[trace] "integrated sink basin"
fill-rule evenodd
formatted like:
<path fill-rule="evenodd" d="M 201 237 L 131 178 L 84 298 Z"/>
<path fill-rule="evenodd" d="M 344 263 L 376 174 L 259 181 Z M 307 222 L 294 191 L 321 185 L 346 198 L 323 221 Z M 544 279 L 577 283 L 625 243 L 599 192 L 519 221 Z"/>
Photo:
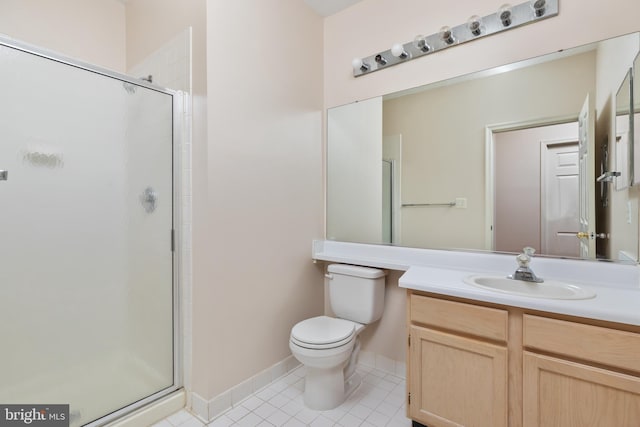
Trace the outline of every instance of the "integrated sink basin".
<path fill-rule="evenodd" d="M 465 283 L 482 288 L 499 292 L 528 297 L 552 299 L 588 299 L 596 297 L 596 293 L 589 289 L 574 285 L 552 280 L 546 280 L 541 283 L 529 282 L 520 280 L 516 280 L 505 277 L 495 276 L 473 275 L 465 278 Z"/>

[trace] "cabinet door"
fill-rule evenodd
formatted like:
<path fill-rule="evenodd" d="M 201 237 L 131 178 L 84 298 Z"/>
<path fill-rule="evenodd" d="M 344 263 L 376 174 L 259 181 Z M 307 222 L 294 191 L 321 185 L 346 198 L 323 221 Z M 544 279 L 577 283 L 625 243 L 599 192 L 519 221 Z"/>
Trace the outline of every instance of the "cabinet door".
<path fill-rule="evenodd" d="M 410 369 L 410 398 L 409 413 L 411 418 L 432 427 L 451 426 L 480 427 L 498 427 L 507 426 L 507 349 L 504 347 L 434 330 L 411 326 Z"/>
<path fill-rule="evenodd" d="M 640 427 L 640 378 L 551 357 L 525 352 L 524 357 L 524 427 L 601 427 L 605 426 L 626 427 Z"/>

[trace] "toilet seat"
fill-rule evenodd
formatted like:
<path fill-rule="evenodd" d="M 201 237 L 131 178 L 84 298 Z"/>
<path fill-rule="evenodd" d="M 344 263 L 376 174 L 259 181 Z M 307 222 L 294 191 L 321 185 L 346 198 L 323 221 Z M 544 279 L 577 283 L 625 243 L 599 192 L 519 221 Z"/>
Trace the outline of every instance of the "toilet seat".
<path fill-rule="evenodd" d="M 311 349 L 329 349 L 343 346 L 350 343 L 354 338 L 356 334 L 356 323 L 352 321 L 324 316 L 318 316 L 300 322 L 293 327 L 291 331 L 291 342 L 301 347 Z"/>

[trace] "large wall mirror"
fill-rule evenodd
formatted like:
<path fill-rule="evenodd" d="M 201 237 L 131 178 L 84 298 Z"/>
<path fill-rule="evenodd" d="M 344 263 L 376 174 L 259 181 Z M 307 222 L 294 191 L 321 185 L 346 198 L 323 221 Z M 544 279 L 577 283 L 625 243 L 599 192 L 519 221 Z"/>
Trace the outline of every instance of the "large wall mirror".
<path fill-rule="evenodd" d="M 622 150 L 615 141 L 616 94 L 640 49 L 640 33 L 635 33 L 393 94 L 328 109 L 327 182 L 327 239 L 426 248 L 518 252 L 525 246 L 534 246 L 541 255 L 638 262 L 638 187 L 621 185 L 618 168 Z"/>

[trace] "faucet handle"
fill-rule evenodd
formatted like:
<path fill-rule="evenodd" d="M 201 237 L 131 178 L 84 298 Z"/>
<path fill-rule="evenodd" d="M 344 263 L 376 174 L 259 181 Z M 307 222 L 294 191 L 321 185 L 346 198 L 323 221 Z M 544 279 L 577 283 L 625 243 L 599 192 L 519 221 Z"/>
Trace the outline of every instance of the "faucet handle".
<path fill-rule="evenodd" d="M 519 266 L 520 267 L 528 267 L 531 257 L 525 253 L 520 253 L 522 254 L 517 255 L 516 259 Z"/>
<path fill-rule="evenodd" d="M 531 260 L 531 258 L 535 252 L 535 249 L 531 247 L 527 247 L 523 248 L 523 253 L 519 254 L 516 258 L 517 262 L 520 267 L 528 267 L 529 264 Z"/>

